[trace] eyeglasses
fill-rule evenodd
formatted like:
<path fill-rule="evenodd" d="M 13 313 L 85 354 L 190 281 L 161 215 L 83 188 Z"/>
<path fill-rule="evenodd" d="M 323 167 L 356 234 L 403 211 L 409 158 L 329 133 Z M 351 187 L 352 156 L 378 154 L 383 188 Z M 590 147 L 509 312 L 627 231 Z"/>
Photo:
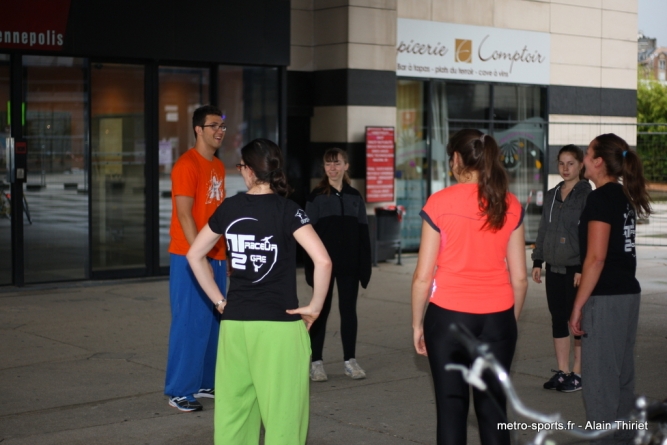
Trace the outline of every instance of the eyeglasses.
<path fill-rule="evenodd" d="M 220 130 L 224 132 L 225 132 L 227 128 L 226 125 L 222 124 L 210 124 L 206 125 L 202 125 L 202 127 L 210 127 L 213 131 L 214 133 Z"/>
<path fill-rule="evenodd" d="M 238 163 L 240 164 L 236 164 L 236 167 L 238 171 L 241 171 L 243 168 L 248 167 L 246 164 L 242 164 Z"/>

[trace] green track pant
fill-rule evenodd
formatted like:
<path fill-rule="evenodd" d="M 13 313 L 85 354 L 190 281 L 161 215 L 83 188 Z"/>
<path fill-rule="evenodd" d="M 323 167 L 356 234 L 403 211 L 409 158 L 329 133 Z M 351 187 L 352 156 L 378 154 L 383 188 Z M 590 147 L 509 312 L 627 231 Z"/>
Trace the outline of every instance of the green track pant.
<path fill-rule="evenodd" d="M 309 336 L 303 322 L 241 321 L 223 320 L 220 325 L 220 332 L 215 381 L 215 392 L 214 435 L 215 445 L 258 444 L 261 423 L 265 424 L 265 445 L 294 445 L 306 443 L 309 417 L 309 371 L 311 350 Z"/>

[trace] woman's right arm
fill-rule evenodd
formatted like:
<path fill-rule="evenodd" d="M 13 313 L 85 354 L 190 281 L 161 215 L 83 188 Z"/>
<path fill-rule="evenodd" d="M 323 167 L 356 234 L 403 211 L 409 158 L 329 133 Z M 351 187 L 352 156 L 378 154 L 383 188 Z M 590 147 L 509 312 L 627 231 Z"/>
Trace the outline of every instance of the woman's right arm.
<path fill-rule="evenodd" d="M 314 263 L 313 284 L 313 293 L 310 303 L 306 306 L 295 309 L 287 310 L 288 314 L 300 314 L 308 330 L 321 312 L 328 289 L 332 268 L 332 263 L 327 251 L 312 225 L 308 224 L 301 227 L 294 232 L 294 237 L 298 243 L 302 246 Z"/>
<path fill-rule="evenodd" d="M 543 248 L 548 224 L 547 217 L 547 209 L 543 206 L 535 244 L 531 257 L 533 261 L 533 266 L 531 275 L 534 282 L 541 284 L 541 275 L 542 263 L 544 259 L 544 255 Z M 547 192 L 547 197 L 543 202 L 548 202 L 549 192 Z"/>
<path fill-rule="evenodd" d="M 434 271 L 440 244 L 440 233 L 435 230 L 429 223 L 423 220 L 421 238 L 418 257 L 418 261 L 413 275 L 412 286 L 412 314 L 413 342 L 417 353 L 426 356 L 427 352 L 424 341 L 423 330 L 423 320 L 426 307 L 433 281 Z"/>
<path fill-rule="evenodd" d="M 523 221 L 518 228 L 513 231 L 508 242 L 506 259 L 509 271 L 510 280 L 514 295 L 514 304 L 515 318 L 518 321 L 525 299 L 528 285 L 526 267 L 525 230 Z"/>
<path fill-rule="evenodd" d="M 223 313 L 226 301 L 221 291 L 214 280 L 213 271 L 206 257 L 207 253 L 213 248 L 222 235 L 216 233 L 211 230 L 207 223 L 198 234 L 190 248 L 186 256 L 192 270 L 201 287 L 216 307 L 219 313 Z"/>

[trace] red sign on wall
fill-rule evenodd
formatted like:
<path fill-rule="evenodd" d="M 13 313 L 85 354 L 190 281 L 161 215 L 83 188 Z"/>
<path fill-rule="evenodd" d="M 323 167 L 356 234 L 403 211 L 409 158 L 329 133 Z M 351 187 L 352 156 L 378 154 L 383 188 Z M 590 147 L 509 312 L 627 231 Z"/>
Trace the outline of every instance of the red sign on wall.
<path fill-rule="evenodd" d="M 0 48 L 59 51 L 63 46 L 67 25 L 71 0 L 22 0 L 2 2 L 2 12 L 0 16 Z"/>
<path fill-rule="evenodd" d="M 394 200 L 394 170 L 395 154 L 394 135 L 395 131 L 394 127 L 366 127 L 366 202 L 386 202 Z"/>

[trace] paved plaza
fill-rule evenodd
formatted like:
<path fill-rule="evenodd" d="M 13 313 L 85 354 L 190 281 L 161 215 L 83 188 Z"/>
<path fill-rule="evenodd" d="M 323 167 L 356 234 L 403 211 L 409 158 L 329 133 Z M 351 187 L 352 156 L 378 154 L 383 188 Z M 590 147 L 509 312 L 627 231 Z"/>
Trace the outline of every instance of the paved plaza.
<path fill-rule="evenodd" d="M 4 402 L 0 408 L 0 441 L 2 445 L 101 444 L 212 444 L 213 400 L 203 399 L 204 412 L 182 413 L 168 406 L 163 387 L 170 316 L 167 278 L 153 279 L 42 285 L 19 289 L 11 287 L 0 288 L 0 389 Z M 333 310 L 329 322 L 324 355 L 329 382 L 311 384 L 311 418 L 308 445 L 349 444 L 435 444 L 435 414 L 433 392 L 426 358 L 416 355 L 411 344 L 410 283 L 417 256 L 404 254 L 402 267 L 390 261 L 374 269 L 370 286 L 360 292 L 358 358 L 369 378 L 355 382 L 344 376 L 337 314 Z M 518 346 L 511 375 L 520 395 L 529 406 L 550 412 L 558 411 L 577 423 L 585 419 L 581 393 L 566 394 L 541 389 L 555 364 L 544 287 L 531 282 L 525 307 L 520 321 Z M 640 247 L 638 274 L 643 290 L 637 347 L 637 392 L 655 400 L 667 397 L 667 250 L 663 247 Z M 474 417 L 469 418 L 469 444 L 479 444 Z M 298 279 L 300 298 L 310 294 L 300 269 Z"/>

